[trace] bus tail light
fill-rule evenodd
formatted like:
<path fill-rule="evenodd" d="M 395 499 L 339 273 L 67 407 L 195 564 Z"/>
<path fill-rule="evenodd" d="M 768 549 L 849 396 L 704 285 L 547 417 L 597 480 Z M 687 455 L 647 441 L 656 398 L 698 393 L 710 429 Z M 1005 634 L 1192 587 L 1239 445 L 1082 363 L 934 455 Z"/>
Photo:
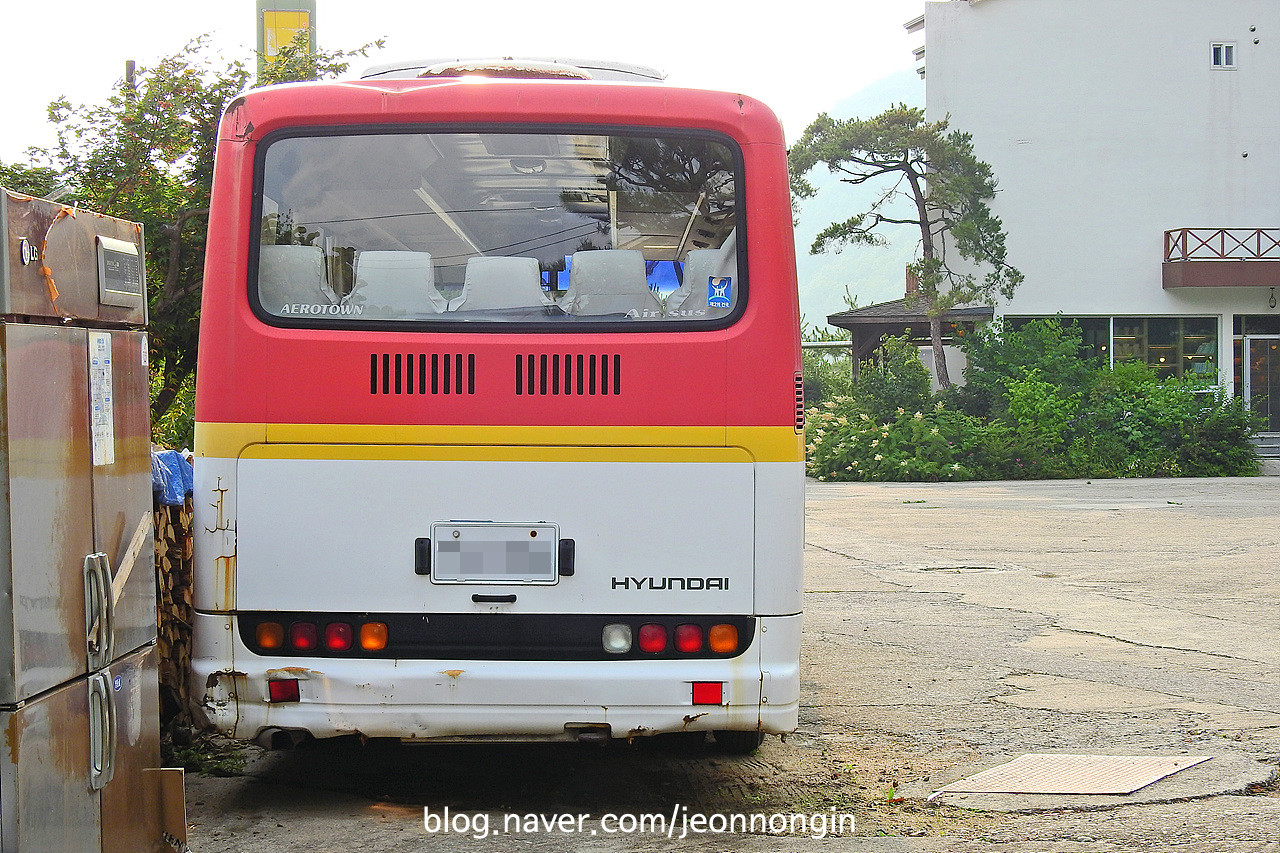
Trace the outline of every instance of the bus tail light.
<path fill-rule="evenodd" d="M 379 651 L 386 648 L 388 640 L 388 632 L 387 625 L 382 622 L 368 622 L 362 624 L 360 628 L 360 645 L 362 649 L 369 651 Z"/>
<path fill-rule="evenodd" d="M 289 628 L 289 641 L 292 648 L 301 651 L 308 651 L 317 649 L 319 636 L 317 627 L 314 623 L 306 622 L 293 622 Z"/>
<path fill-rule="evenodd" d="M 283 648 L 285 635 L 283 626 L 276 622 L 262 622 L 255 628 L 255 640 L 259 649 L 272 650 Z"/>
<path fill-rule="evenodd" d="M 692 687 L 692 705 L 723 705 L 723 682 L 693 682 Z"/>
<path fill-rule="evenodd" d="M 703 636 L 701 626 L 693 624 L 683 624 L 678 626 L 675 631 L 675 645 L 678 651 L 685 653 L 694 653 L 701 650 L 703 642 Z"/>
<path fill-rule="evenodd" d="M 605 651 L 611 654 L 625 654 L 631 650 L 633 642 L 632 628 L 627 624 L 613 623 L 605 626 L 602 632 L 602 645 Z"/>
<path fill-rule="evenodd" d="M 294 702 L 300 701 L 299 683 L 297 679 L 268 680 L 269 702 L 273 703 Z"/>
<path fill-rule="evenodd" d="M 659 653 L 667 649 L 668 637 L 666 627 L 658 624 L 646 624 L 639 627 L 638 644 L 641 651 L 648 653 Z"/>
<path fill-rule="evenodd" d="M 324 640 L 326 649 L 333 651 L 342 651 L 350 649 L 352 645 L 353 635 L 351 624 L 335 622 L 327 625 L 325 629 Z"/>
<path fill-rule="evenodd" d="M 738 649 L 738 632 L 736 626 L 729 624 L 717 624 L 711 627 L 708 636 L 708 644 L 712 652 L 720 654 L 735 653 Z"/>

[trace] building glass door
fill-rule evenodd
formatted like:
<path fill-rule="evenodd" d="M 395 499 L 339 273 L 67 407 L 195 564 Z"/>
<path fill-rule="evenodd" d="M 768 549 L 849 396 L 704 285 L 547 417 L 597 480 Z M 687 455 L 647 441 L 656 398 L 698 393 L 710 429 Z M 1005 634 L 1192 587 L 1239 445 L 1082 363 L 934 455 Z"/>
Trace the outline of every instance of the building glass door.
<path fill-rule="evenodd" d="M 1280 336 L 1258 336 L 1246 335 L 1243 339 L 1243 363 L 1242 367 L 1243 395 L 1246 405 L 1253 411 L 1265 416 L 1265 431 L 1280 432 Z"/>

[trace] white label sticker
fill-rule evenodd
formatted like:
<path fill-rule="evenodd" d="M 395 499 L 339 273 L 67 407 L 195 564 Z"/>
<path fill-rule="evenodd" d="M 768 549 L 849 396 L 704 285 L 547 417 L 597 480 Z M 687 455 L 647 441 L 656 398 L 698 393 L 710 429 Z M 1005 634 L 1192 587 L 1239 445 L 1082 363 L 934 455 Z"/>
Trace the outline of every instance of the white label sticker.
<path fill-rule="evenodd" d="M 114 464 L 115 460 L 112 360 L 111 334 L 107 332 L 92 332 L 88 333 L 89 341 L 90 426 L 92 443 L 92 465 L 97 466 Z"/>

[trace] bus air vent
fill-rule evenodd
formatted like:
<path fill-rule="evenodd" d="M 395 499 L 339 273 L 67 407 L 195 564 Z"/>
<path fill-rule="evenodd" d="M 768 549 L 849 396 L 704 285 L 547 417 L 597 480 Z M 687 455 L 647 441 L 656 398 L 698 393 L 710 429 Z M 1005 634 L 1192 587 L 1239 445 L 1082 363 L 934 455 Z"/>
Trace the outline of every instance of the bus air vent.
<path fill-rule="evenodd" d="M 621 356 L 617 354 L 558 354 L 517 354 L 515 358 L 515 392 L 517 396 L 540 395 L 619 395 L 621 391 Z"/>
<path fill-rule="evenodd" d="M 805 404 L 803 375 L 800 373 L 795 373 L 795 431 L 800 434 L 803 434 L 805 427 Z"/>
<path fill-rule="evenodd" d="M 386 353 L 375 353 L 370 355 L 370 393 L 388 395 L 416 394 L 425 395 L 475 395 L 476 358 L 475 354 L 449 353 L 416 354 Z"/>

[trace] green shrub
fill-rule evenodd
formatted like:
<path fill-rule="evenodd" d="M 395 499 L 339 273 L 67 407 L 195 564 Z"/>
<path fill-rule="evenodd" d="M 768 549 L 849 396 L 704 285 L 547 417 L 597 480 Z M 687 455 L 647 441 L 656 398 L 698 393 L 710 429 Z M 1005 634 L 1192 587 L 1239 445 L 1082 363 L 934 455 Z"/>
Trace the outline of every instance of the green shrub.
<path fill-rule="evenodd" d="M 1007 408 L 1009 384 L 1033 373 L 1068 396 L 1086 385 L 1093 366 L 1081 357 L 1082 336 L 1078 324 L 1063 325 L 1059 320 L 1051 318 L 1028 321 L 1015 329 L 1003 322 L 993 323 L 962 339 L 961 345 L 968 361 L 964 385 L 953 390 L 950 401 L 955 406 L 976 415 L 985 416 L 1002 413 Z"/>
<path fill-rule="evenodd" d="M 992 375 L 970 369 L 969 376 L 995 404 L 981 415 L 934 400 L 916 347 L 903 339 L 887 338 L 876 360 L 864 362 L 848 396 L 835 397 L 810 410 L 807 432 L 808 473 L 823 480 L 911 480 L 1034 479 L 1076 477 L 1247 476 L 1258 474 L 1259 461 L 1249 440 L 1258 423 L 1238 399 L 1227 398 L 1201 378 L 1159 380 L 1152 366 L 1127 360 L 1108 370 L 1080 359 L 1072 330 L 1049 321 L 1029 324 L 1011 334 L 1017 350 L 1034 364 L 1020 365 L 997 349 L 998 335 L 976 346 Z M 955 394 L 945 399 L 970 405 L 979 398 Z"/>
<path fill-rule="evenodd" d="M 1258 418 L 1244 407 L 1243 399 L 1214 396 L 1211 404 L 1203 405 L 1196 418 L 1184 423 L 1182 439 L 1177 449 L 1177 459 L 1183 476 L 1256 476 L 1260 470 L 1260 461 L 1249 437 L 1258 429 Z"/>
<path fill-rule="evenodd" d="M 912 412 L 899 408 L 879 421 L 859 410 L 853 398 L 839 398 L 809 412 L 807 433 L 809 474 L 821 480 L 928 481 L 972 479 L 973 473 L 955 459 L 955 427 L 949 413 L 936 406 Z"/>
<path fill-rule="evenodd" d="M 1068 427 L 1080 410 L 1081 394 L 1062 395 L 1056 386 L 1040 378 L 1038 369 L 1033 369 L 1024 378 L 1008 380 L 1006 388 L 1007 404 L 1007 418 L 1027 444 L 1040 449 L 1044 453 L 1055 453 L 1062 447 Z"/>
<path fill-rule="evenodd" d="M 854 380 L 850 395 L 859 413 L 866 413 L 874 420 L 887 420 L 899 409 L 909 412 L 922 411 L 933 406 L 930 375 L 920 358 L 919 349 L 905 337 L 886 337 L 873 358 L 860 363 L 858 377 Z"/>

